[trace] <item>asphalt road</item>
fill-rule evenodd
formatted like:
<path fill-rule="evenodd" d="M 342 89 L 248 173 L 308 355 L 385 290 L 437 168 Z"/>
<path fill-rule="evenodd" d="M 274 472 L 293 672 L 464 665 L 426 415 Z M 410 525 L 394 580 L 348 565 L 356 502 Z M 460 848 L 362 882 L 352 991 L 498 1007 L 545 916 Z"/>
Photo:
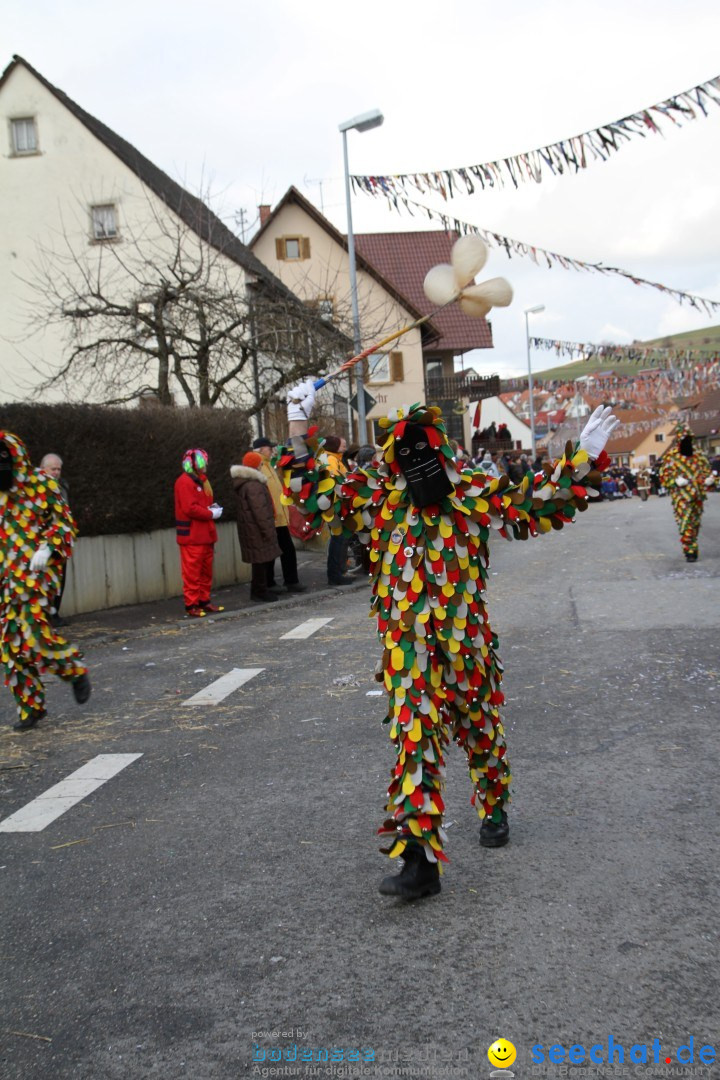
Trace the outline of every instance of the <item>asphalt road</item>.
<path fill-rule="evenodd" d="M 505 664 L 506 722 L 514 776 L 510 845 L 498 851 L 481 850 L 462 754 L 451 747 L 448 756 L 449 864 L 440 896 L 411 905 L 378 895 L 377 882 L 389 870 L 376 838 L 392 756 L 373 673 L 379 653 L 365 584 L 224 618 L 83 637 L 95 692 L 82 710 L 56 679 L 49 684 L 49 719 L 31 733 L 12 733 L 13 708 L 8 690 L 0 700 L 0 819 L 12 814 L 99 754 L 143 755 L 38 833 L 0 833 L 0 971 L 0 1079 L 223 1080 L 247 1075 L 490 1076 L 487 1047 L 500 1036 L 517 1047 L 514 1076 L 675 1075 L 678 1049 L 692 1037 L 695 1069 L 702 1045 L 720 1048 L 718 1024 L 718 856 L 720 495 L 707 503 L 698 564 L 684 563 L 667 498 L 596 505 L 566 530 L 524 544 L 493 541 L 489 604 Z M 189 697 L 235 667 L 265 669 L 217 705 L 183 705 Z M 279 640 L 281 634 L 314 616 L 333 620 L 306 640 Z M 606 1061 L 609 1036 L 625 1049 L 624 1067 Z M 645 1044 L 651 1061 L 656 1039 L 661 1064 L 638 1065 Z M 553 1046 L 582 1048 L 570 1064 Z"/>

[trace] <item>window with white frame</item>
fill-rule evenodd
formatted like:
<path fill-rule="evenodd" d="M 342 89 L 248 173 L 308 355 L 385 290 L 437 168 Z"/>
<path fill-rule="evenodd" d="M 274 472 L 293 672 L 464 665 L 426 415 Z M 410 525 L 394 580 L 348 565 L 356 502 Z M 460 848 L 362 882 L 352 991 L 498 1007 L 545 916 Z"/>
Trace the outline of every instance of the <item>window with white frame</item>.
<path fill-rule="evenodd" d="M 34 118 L 30 117 L 11 119 L 11 126 L 13 153 L 17 155 L 36 153 L 38 148 L 36 127 Z"/>
<path fill-rule="evenodd" d="M 93 240 L 102 241 L 116 238 L 118 234 L 116 204 L 103 204 L 91 206 L 92 233 Z"/>
<path fill-rule="evenodd" d="M 368 367 L 367 382 L 386 382 L 390 381 L 390 353 L 373 353 L 368 358 Z"/>

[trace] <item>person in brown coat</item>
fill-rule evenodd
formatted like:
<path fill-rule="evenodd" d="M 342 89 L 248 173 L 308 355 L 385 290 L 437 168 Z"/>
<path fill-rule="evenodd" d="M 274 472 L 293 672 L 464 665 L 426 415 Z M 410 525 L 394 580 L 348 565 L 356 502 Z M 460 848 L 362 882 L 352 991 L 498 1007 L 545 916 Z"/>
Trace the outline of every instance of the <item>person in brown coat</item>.
<path fill-rule="evenodd" d="M 252 600 L 260 602 L 276 602 L 279 596 L 269 591 L 267 583 L 266 563 L 281 556 L 281 552 L 277 537 L 273 505 L 266 478 L 261 471 L 262 459 L 261 454 L 251 451 L 244 455 L 242 465 L 231 467 L 230 472 L 238 503 L 237 526 L 242 560 L 252 566 L 250 595 Z"/>

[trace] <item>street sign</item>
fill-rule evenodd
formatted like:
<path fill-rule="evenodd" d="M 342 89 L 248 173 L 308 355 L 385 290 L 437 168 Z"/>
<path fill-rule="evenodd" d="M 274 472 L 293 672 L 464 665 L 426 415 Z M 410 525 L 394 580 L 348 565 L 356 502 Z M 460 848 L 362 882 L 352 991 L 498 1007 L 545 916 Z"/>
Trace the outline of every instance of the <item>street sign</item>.
<path fill-rule="evenodd" d="M 363 388 L 365 407 L 365 413 L 368 414 L 376 404 L 376 400 Z M 352 409 L 356 412 L 358 412 L 358 401 L 357 394 L 354 394 L 349 403 Z"/>

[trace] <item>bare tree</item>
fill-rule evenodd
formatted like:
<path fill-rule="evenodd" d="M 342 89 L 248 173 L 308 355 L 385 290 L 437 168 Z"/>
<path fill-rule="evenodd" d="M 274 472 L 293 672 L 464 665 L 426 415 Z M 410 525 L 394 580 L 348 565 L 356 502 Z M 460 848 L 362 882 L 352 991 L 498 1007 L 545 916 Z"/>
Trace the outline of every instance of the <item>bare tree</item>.
<path fill-rule="evenodd" d="M 148 199 L 142 225 L 94 244 L 76 240 L 63 228 L 59 244 L 41 249 L 30 277 L 24 280 L 33 292 L 33 323 L 59 325 L 65 330 L 66 349 L 60 365 L 46 364 L 35 393 L 64 387 L 66 397 L 119 405 L 153 394 L 159 403 L 170 406 L 178 393 L 189 406 L 242 407 L 250 416 L 261 412 L 282 388 L 343 361 L 351 343 L 316 310 L 299 300 L 256 261 L 205 205 L 188 198 L 204 211 L 201 231 Z"/>

